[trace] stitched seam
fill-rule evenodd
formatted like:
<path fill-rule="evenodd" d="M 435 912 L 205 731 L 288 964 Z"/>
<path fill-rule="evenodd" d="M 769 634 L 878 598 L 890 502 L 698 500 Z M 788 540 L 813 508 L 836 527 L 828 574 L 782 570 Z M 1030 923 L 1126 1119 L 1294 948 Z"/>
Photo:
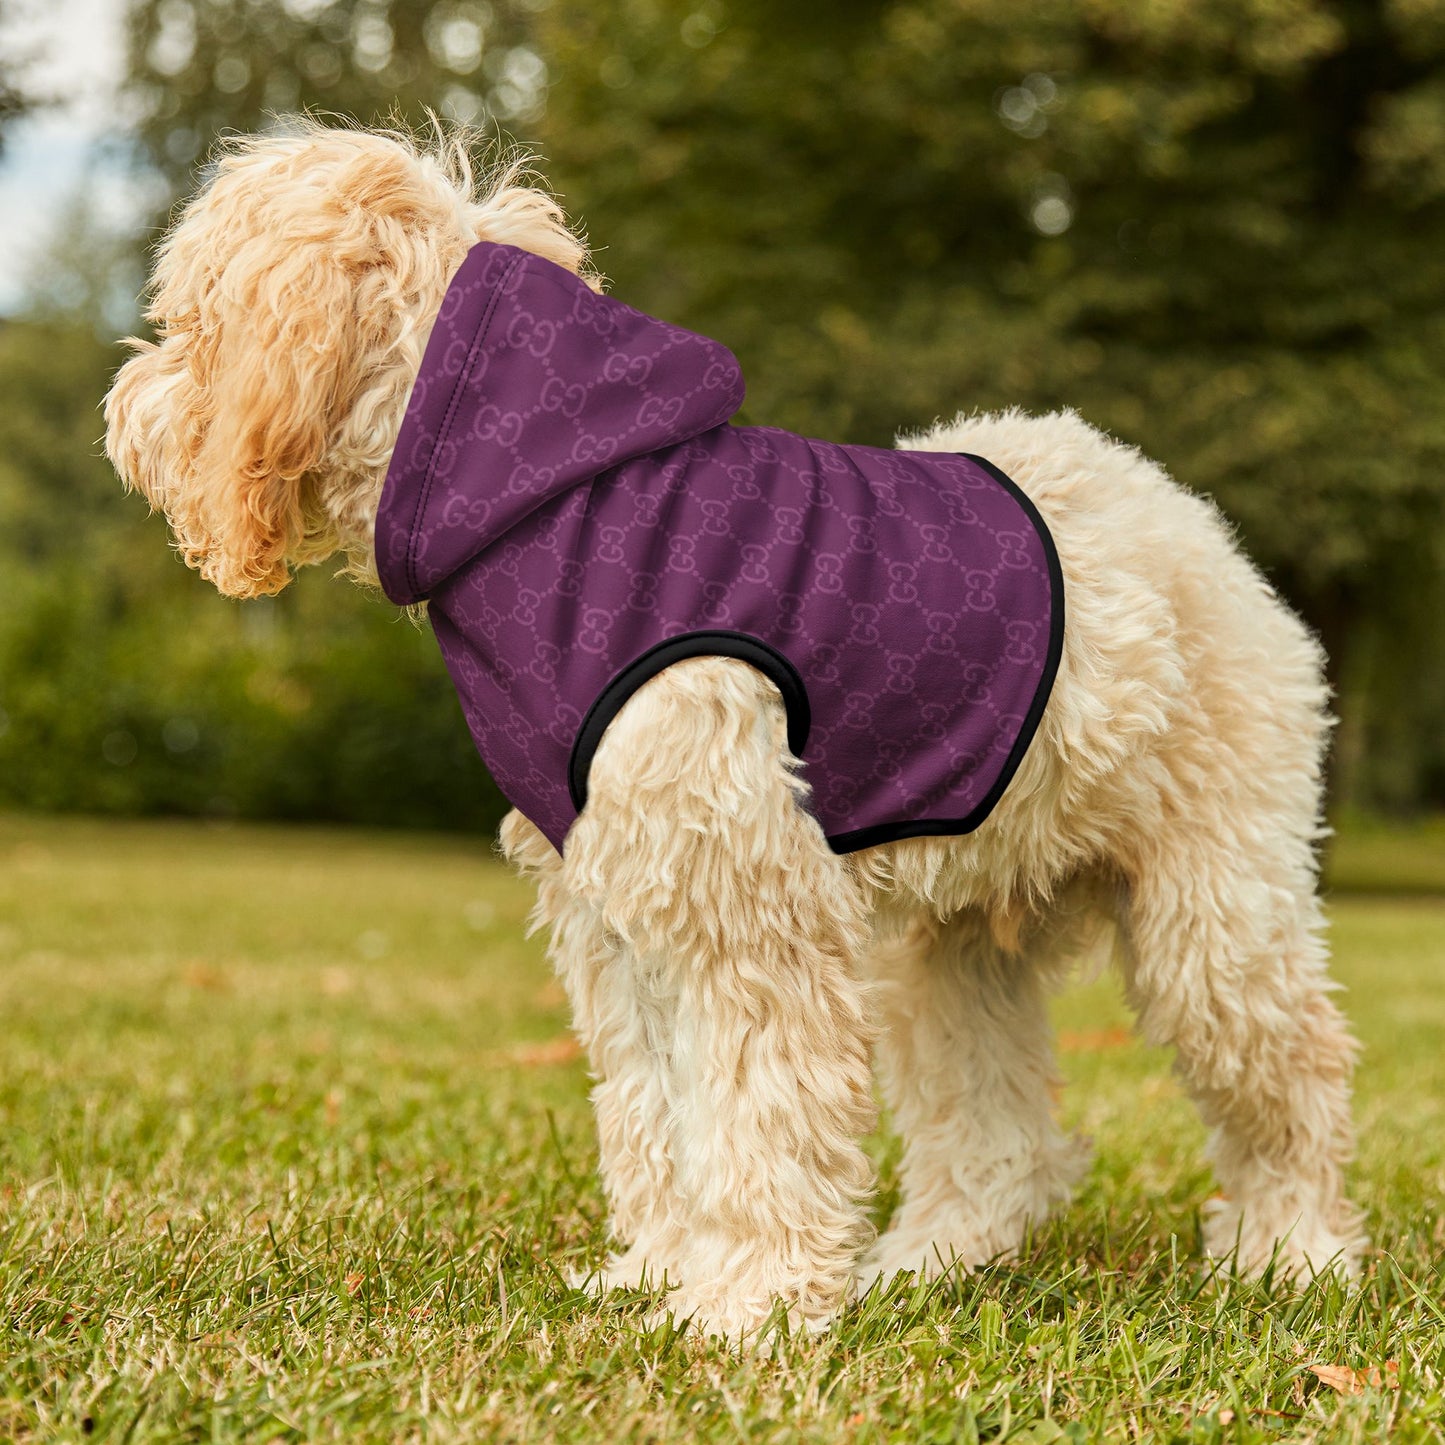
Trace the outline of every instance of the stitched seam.
<path fill-rule="evenodd" d="M 432 487 L 440 449 L 453 421 L 463 388 L 487 339 L 488 332 L 508 280 L 515 269 L 527 258 L 523 254 L 515 257 L 497 282 L 476 331 L 466 362 L 460 370 L 430 457 L 410 528 L 407 553 L 407 575 L 413 595 L 420 596 L 421 590 L 416 574 L 415 549 L 418 527 Z"/>

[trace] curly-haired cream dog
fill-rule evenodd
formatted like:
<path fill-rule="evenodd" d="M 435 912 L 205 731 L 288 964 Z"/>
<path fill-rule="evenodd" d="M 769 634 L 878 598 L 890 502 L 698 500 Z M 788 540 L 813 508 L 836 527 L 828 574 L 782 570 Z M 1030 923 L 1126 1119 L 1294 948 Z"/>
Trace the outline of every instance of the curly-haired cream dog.
<path fill-rule="evenodd" d="M 1085 1158 L 1052 1116 L 1048 990 L 1113 919 L 1128 993 L 1146 1039 L 1168 1045 L 1209 1126 L 1223 1199 L 1207 1218 L 1206 1245 L 1248 1271 L 1354 1269 L 1364 1240 L 1343 1190 L 1353 1044 L 1331 999 L 1315 880 L 1326 697 L 1317 645 L 1235 547 L 1219 515 L 1141 456 L 1067 414 L 961 416 L 888 452 L 830 446 L 727 423 L 741 386 L 726 351 L 605 299 L 555 204 L 515 170 L 478 188 L 459 144 L 309 126 L 230 144 L 159 250 L 149 314 L 158 331 L 121 369 L 107 402 L 108 451 L 123 479 L 166 513 L 185 561 L 236 598 L 279 591 L 297 566 L 332 557 L 403 604 L 424 598 L 483 753 L 518 808 L 502 825 L 505 854 L 538 879 L 541 918 L 594 1073 L 603 1178 L 618 1252 L 595 1277 L 602 1286 L 666 1280 L 672 1313 L 732 1339 L 758 1331 L 780 1299 L 795 1322 L 821 1328 L 861 1281 L 1005 1257 L 1071 1191 Z M 867 1218 L 872 1054 L 905 1148 L 898 1215 L 875 1241 Z"/>

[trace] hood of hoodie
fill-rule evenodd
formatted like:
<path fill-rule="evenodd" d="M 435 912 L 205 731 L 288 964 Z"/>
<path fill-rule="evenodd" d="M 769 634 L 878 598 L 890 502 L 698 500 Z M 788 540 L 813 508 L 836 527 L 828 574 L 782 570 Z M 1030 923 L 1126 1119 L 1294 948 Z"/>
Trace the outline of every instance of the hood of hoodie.
<path fill-rule="evenodd" d="M 387 473 L 375 526 L 379 580 L 391 601 L 405 606 L 425 599 L 539 507 L 617 466 L 688 440 L 728 421 L 741 405 L 745 388 L 737 361 L 725 346 L 595 295 L 555 263 L 511 246 L 482 242 L 471 250 L 450 284 L 429 338 Z"/>

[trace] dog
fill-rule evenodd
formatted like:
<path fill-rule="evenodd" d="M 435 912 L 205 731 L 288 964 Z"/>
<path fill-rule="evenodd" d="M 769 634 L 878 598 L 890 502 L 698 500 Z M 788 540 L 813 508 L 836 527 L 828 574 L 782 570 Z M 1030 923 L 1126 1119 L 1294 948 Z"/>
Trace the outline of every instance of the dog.
<path fill-rule="evenodd" d="M 1077 959 L 1109 946 L 1146 1040 L 1167 1046 L 1208 1127 L 1222 1197 L 1205 1213 L 1204 1247 L 1248 1274 L 1354 1273 L 1366 1241 L 1341 1179 L 1351 1152 L 1350 1083 L 1355 1047 L 1332 998 L 1316 879 L 1328 703 L 1319 645 L 1240 552 L 1215 507 L 1071 413 L 962 415 L 870 456 L 727 422 L 738 397 L 723 349 L 610 301 L 556 202 L 518 164 L 478 179 L 464 137 L 429 140 L 302 122 L 283 133 L 231 140 L 158 249 L 148 312 L 156 340 L 135 342 L 106 399 L 107 451 L 122 480 L 166 515 L 184 561 L 233 598 L 278 592 L 301 566 L 337 557 L 353 579 L 429 608 L 474 730 L 513 789 L 501 849 L 538 887 L 537 913 L 589 1059 L 613 1252 L 589 1278 L 593 1287 L 663 1285 L 664 1313 L 729 1341 L 758 1336 L 780 1305 L 795 1328 L 823 1329 L 858 1290 L 910 1270 L 930 1275 L 1008 1258 L 1081 1178 L 1087 1150 L 1055 1123 L 1048 994 Z M 633 674 L 592 721 L 580 793 L 565 773 L 585 720 L 552 679 L 545 718 L 524 717 L 517 673 L 573 665 L 536 623 L 531 660 L 487 663 L 491 596 L 510 560 L 514 599 L 540 547 L 563 569 L 568 530 L 635 482 L 688 507 L 689 479 L 725 449 L 749 478 L 762 450 L 785 458 L 769 473 L 817 500 L 831 466 L 868 475 L 845 511 L 869 536 L 868 497 L 894 519 L 946 504 L 956 511 L 941 547 L 969 546 L 969 496 L 999 508 L 1028 598 L 1000 603 L 1005 632 L 1032 608 L 1005 716 L 1009 745 L 966 764 L 990 774 L 934 829 L 956 775 L 868 804 L 867 788 L 910 773 L 914 753 L 877 731 L 835 813 L 864 806 L 863 827 L 839 832 L 822 796 L 854 763 L 820 776 L 798 720 L 819 677 L 798 678 L 787 604 L 748 603 L 762 637 L 752 650 L 697 644 Z M 557 508 L 522 494 L 509 525 L 533 530 L 467 558 L 524 471 L 488 388 L 511 385 L 497 347 L 546 371 L 551 322 L 582 329 L 580 394 L 612 384 L 632 407 L 657 356 L 698 362 L 681 388 L 700 408 L 687 435 L 649 432 L 626 467 L 601 443 Z M 903 1148 L 898 1211 L 877 1239 L 868 1220 L 874 1062 Z M 951 638 L 931 676 L 939 717 L 970 688 L 968 641 L 950 631 L 971 605 L 966 579 L 936 625 Z M 638 617 L 632 649 L 666 630 L 649 585 L 593 618 Z M 553 395 L 559 466 L 582 447 L 566 421 L 572 379 L 538 374 Z M 473 488 L 433 531 L 437 453 Z M 480 355 L 453 323 L 466 306 L 505 318 Z M 700 513 L 669 537 L 691 558 L 708 525 Z M 862 570 L 848 584 L 849 607 L 881 607 Z M 440 435 L 449 405 L 473 408 L 465 434 Z"/>

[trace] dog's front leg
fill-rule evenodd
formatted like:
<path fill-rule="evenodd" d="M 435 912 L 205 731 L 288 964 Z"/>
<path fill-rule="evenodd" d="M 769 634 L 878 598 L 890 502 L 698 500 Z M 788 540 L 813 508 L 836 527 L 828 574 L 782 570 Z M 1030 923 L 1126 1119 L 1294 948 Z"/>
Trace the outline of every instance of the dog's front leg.
<path fill-rule="evenodd" d="M 871 1234 L 863 1209 L 872 1174 L 859 1142 L 874 1121 L 863 991 L 854 966 L 864 939 L 864 906 L 853 877 L 801 806 L 785 747 L 782 711 L 772 687 L 746 664 L 712 659 L 679 663 L 641 689 L 610 727 L 592 767 L 588 806 L 567 839 L 564 869 L 571 893 L 594 906 L 628 965 L 611 972 L 614 1013 L 642 1024 L 648 1073 L 661 1090 L 666 1108 L 643 1107 L 646 1085 L 628 1089 L 624 1110 L 639 1130 L 631 1152 L 657 1160 L 649 1175 L 666 1196 L 655 1213 L 665 1218 L 670 1312 L 704 1331 L 736 1340 L 756 1333 L 781 1300 L 796 1326 L 824 1326 L 848 1295 L 855 1259 Z"/>
<path fill-rule="evenodd" d="M 597 1119 L 600 1175 L 608 1205 L 608 1232 L 617 1249 L 600 1268 L 578 1273 L 578 1282 L 600 1293 L 614 1287 L 654 1286 L 675 1280 L 686 1224 L 678 1210 L 667 1143 L 669 1042 L 674 1001 L 654 986 L 645 962 L 606 926 L 598 901 L 569 885 L 569 871 L 542 833 L 515 811 L 502 822 L 501 841 L 506 858 L 537 883 L 538 901 L 532 923 L 550 929 L 549 956 L 569 999 L 574 1029 L 586 1053 L 595 1082 L 591 1096 Z"/>

